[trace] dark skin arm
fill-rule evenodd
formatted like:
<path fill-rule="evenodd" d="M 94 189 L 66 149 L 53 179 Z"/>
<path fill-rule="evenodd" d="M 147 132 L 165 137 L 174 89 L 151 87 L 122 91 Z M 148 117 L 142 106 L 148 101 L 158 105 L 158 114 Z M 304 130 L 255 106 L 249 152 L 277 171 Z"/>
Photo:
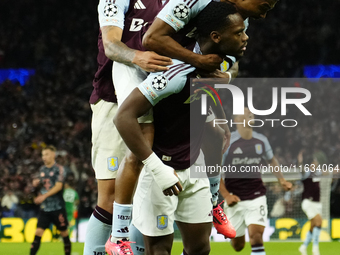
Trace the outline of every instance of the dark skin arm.
<path fill-rule="evenodd" d="M 168 56 L 172 58 L 177 59 L 190 64 L 195 67 L 201 69 L 211 72 L 216 70 L 220 68 L 220 65 L 223 60 L 221 57 L 216 54 L 201 55 L 184 48 L 171 37 L 176 31 L 169 25 L 162 20 L 157 17 L 146 33 L 143 38 L 143 46 L 149 50 L 153 50 L 159 54 Z"/>
<path fill-rule="evenodd" d="M 137 158 L 142 161 L 149 157 L 153 152 L 143 134 L 137 119 L 151 109 L 152 105 L 147 99 L 140 91 L 138 88 L 135 88 L 125 100 L 119 109 L 117 113 L 114 118 L 114 122 L 120 134 L 128 148 L 134 153 Z M 182 189 L 182 185 L 178 182 L 162 192 L 166 195 L 170 195 L 174 194 L 177 195 Z M 175 176 L 177 174 L 174 172 Z"/>

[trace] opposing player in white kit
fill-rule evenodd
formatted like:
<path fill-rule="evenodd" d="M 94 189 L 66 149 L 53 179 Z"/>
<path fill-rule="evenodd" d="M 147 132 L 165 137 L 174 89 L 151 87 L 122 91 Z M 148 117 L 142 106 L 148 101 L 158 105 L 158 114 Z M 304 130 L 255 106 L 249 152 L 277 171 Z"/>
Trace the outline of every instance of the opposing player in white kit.
<path fill-rule="evenodd" d="M 175 219 L 182 234 L 184 249 L 183 254 L 208 254 L 210 250 L 209 242 L 212 222 L 209 181 L 205 178 L 190 178 L 189 169 L 190 165 L 199 166 L 204 165 L 203 155 L 200 151 L 206 118 L 200 111 L 200 102 L 185 103 L 195 88 L 190 85 L 190 78 L 197 75 L 196 68 L 177 60 L 173 60 L 174 64 L 170 66 L 169 71 L 150 74 L 146 80 L 133 90 L 120 107 L 115 118 L 115 123 L 126 144 L 133 152 L 146 166 L 141 174 L 134 199 L 133 223 L 144 235 L 146 254 L 170 254 L 173 238 L 173 223 Z M 231 54 L 242 57 L 249 37 L 244 33 L 245 27 L 242 18 L 231 4 L 211 2 L 198 16 L 197 25 L 198 40 L 203 54 L 215 53 L 220 54 Z M 176 196 L 164 196 L 163 191 L 149 170 L 147 169 L 152 154 L 152 167 L 172 172 L 176 169 L 178 176 L 183 187 L 183 191 Z M 153 107 L 154 114 L 155 136 L 153 150 L 149 146 L 138 123 L 137 119 Z M 193 113 L 195 117 L 195 130 L 190 129 L 190 120 Z"/>
<path fill-rule="evenodd" d="M 236 167 L 236 171 L 224 172 L 224 179 L 221 179 L 220 192 L 225 199 L 225 211 L 236 230 L 236 237 L 231 240 L 232 247 L 237 251 L 241 251 L 245 245 L 245 229 L 248 228 L 250 241 L 252 249 L 251 255 L 265 255 L 262 236 L 267 222 L 267 214 L 266 189 L 263 184 L 261 177 L 261 166 L 267 163 L 273 167 L 279 170 L 279 164 L 266 137 L 254 131 L 250 125 L 254 125 L 251 120 L 254 119 L 254 115 L 250 112 L 248 108 L 245 108 L 244 115 L 236 115 L 234 120 L 237 125 L 237 131 L 232 132 L 230 146 L 224 156 L 223 161 L 223 166 L 232 166 Z M 284 179 L 282 173 L 273 171 L 273 173 L 278 179 L 283 189 L 287 190 L 291 189 L 292 184 Z M 255 171 L 250 171 L 245 169 L 255 169 Z"/>
<path fill-rule="evenodd" d="M 145 22 L 152 21 L 159 10 L 161 6 L 161 1 L 152 1 L 152 8 L 146 13 L 143 6 L 139 5 L 137 0 L 125 1 L 119 0 L 115 1 L 105 0 L 99 3 L 98 9 L 99 19 L 101 29 L 98 39 L 98 57 L 97 55 L 98 68 L 93 81 L 94 88 L 90 100 L 91 108 L 93 112 L 92 121 L 92 162 L 98 184 L 98 200 L 97 205 L 89 221 L 84 248 L 84 255 L 105 254 L 105 250 L 104 246 L 111 233 L 113 205 L 115 194 L 115 181 L 117 174 L 118 167 L 126 153 L 126 147 L 113 123 L 113 118 L 118 108 L 114 85 L 112 79 L 112 69 L 113 61 L 121 61 L 127 64 L 135 64 L 146 71 L 159 71 L 169 69 L 165 66 L 171 63 L 170 59 L 149 51 L 139 51 L 128 47 L 127 45 L 132 37 L 138 32 L 138 25 L 136 29 L 134 20 L 140 20 L 144 18 Z M 128 12 L 119 11 L 116 6 L 122 2 L 128 2 Z M 123 22 L 116 19 L 117 15 L 122 18 Z M 124 24 L 125 25 L 124 36 L 122 36 Z M 137 249 L 143 250 L 142 246 Z"/>
<path fill-rule="evenodd" d="M 307 216 L 308 220 L 310 220 L 311 224 L 310 230 L 308 231 L 304 242 L 299 248 L 301 255 L 307 255 L 307 248 L 310 242 L 313 241 L 313 247 L 312 249 L 313 255 L 320 255 L 319 246 L 319 238 L 321 230 L 322 224 L 322 204 L 320 201 L 320 176 L 321 172 L 317 170 L 319 164 L 317 160 L 313 155 L 313 151 L 301 151 L 298 156 L 298 164 L 303 166 L 304 170 L 302 174 L 302 181 L 304 188 L 302 195 L 302 209 Z M 306 167 L 306 165 L 310 166 L 310 169 Z"/>

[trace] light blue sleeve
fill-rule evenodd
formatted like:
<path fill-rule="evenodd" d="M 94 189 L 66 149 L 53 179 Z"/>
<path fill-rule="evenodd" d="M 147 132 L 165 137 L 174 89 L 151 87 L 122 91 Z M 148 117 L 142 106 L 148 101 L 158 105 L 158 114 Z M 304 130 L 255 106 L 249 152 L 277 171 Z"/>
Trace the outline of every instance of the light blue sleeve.
<path fill-rule="evenodd" d="M 196 69 L 190 65 L 177 60 L 173 60 L 173 65 L 169 66 L 169 70 L 165 72 L 150 73 L 147 78 L 147 79 L 142 82 L 138 87 L 141 92 L 148 100 L 154 107 L 157 103 L 161 100 L 171 95 L 171 94 L 178 93 L 182 90 L 185 85 L 187 81 L 187 75 Z"/>
<path fill-rule="evenodd" d="M 124 24 L 125 14 L 128 10 L 130 2 L 130 0 L 100 0 L 97 10 L 98 10 L 98 18 L 100 26 L 100 27 L 107 26 L 116 26 L 122 29 L 123 31 L 124 27 Z"/>
<path fill-rule="evenodd" d="M 159 13 L 157 17 L 165 22 L 169 25 L 176 31 L 182 29 L 185 25 L 189 23 L 190 20 L 197 16 L 197 14 L 201 12 L 212 0 L 170 0 Z"/>
<path fill-rule="evenodd" d="M 272 159 L 274 156 L 274 154 L 270 144 L 267 138 L 267 137 L 262 134 L 255 132 L 253 132 L 253 137 L 258 139 L 262 141 L 264 144 L 264 149 L 263 158 L 268 161 Z"/>

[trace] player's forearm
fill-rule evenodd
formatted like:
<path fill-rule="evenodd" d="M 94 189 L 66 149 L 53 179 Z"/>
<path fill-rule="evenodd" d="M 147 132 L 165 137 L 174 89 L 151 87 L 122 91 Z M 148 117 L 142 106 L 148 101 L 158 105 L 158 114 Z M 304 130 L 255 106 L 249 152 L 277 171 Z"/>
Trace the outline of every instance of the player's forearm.
<path fill-rule="evenodd" d="M 137 50 L 132 49 L 127 46 L 122 42 L 121 41 L 117 41 L 113 42 L 112 41 L 108 42 L 104 42 L 105 54 L 108 58 L 114 61 L 125 64 L 126 65 L 131 65 L 133 64 L 133 60 L 136 54 Z"/>
<path fill-rule="evenodd" d="M 53 187 L 46 193 L 44 195 L 46 198 L 54 195 L 60 191 L 61 191 L 63 187 L 63 183 L 59 182 L 57 182 L 54 187 Z"/>
<path fill-rule="evenodd" d="M 197 65 L 200 61 L 201 55 L 195 53 L 183 47 L 178 43 L 170 36 L 166 35 L 157 35 L 147 33 L 143 39 L 143 45 L 146 49 L 154 51 L 159 54 L 183 61 L 197 67 Z"/>

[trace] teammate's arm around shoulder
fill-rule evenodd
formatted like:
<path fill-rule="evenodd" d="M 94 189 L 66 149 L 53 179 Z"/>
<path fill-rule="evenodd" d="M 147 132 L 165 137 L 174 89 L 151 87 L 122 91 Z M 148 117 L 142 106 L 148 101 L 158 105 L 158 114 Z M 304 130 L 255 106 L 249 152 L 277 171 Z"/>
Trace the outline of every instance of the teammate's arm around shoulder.
<path fill-rule="evenodd" d="M 148 72 L 166 71 L 168 68 L 167 66 L 172 64 L 172 60 L 168 57 L 161 56 L 154 52 L 148 51 L 141 51 L 130 48 L 121 41 L 123 31 L 121 28 L 114 26 L 105 26 L 101 28 L 102 32 L 103 43 L 106 56 L 113 61 L 119 62 L 127 65 L 131 65 L 135 64 L 144 70 Z"/>

